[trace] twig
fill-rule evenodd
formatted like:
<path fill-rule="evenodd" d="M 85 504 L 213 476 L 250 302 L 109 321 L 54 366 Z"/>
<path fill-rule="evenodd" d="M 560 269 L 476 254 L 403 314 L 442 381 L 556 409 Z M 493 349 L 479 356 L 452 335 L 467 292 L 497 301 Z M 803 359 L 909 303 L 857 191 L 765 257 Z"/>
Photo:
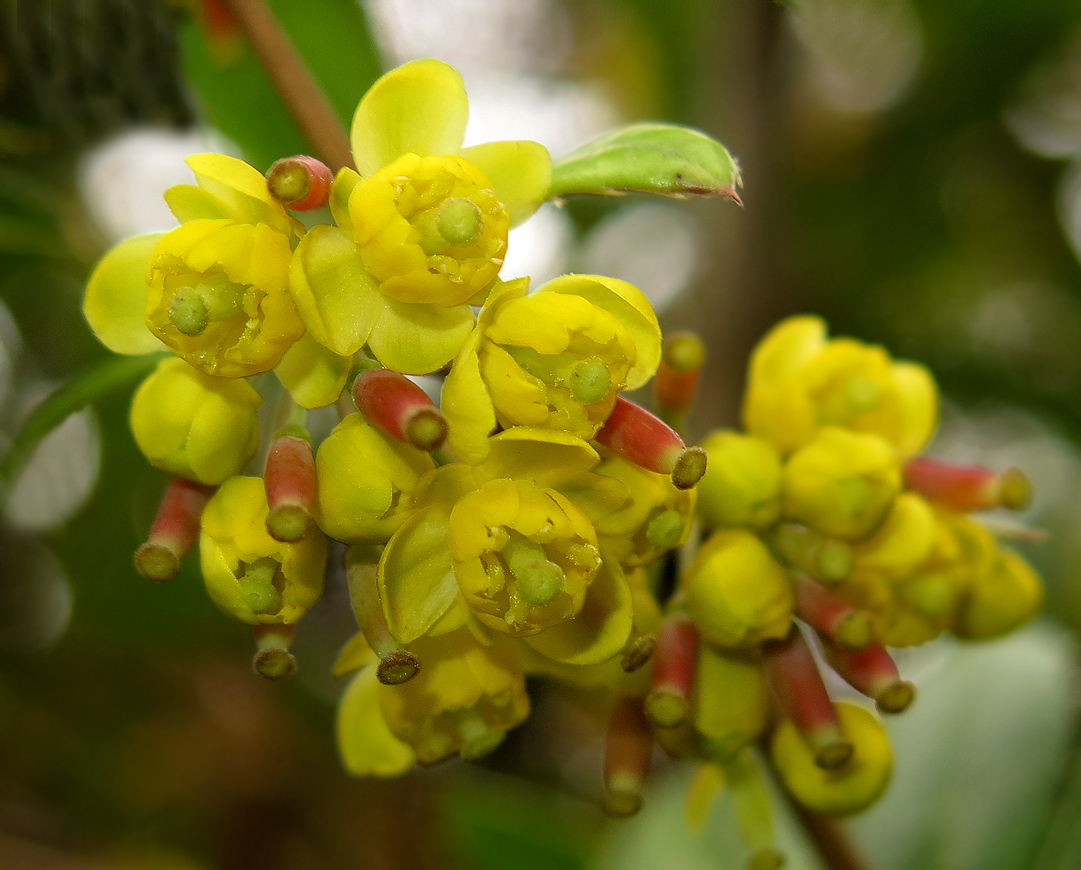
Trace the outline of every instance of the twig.
<path fill-rule="evenodd" d="M 841 824 L 835 820 L 813 813 L 800 806 L 797 802 L 789 800 L 790 805 L 797 816 L 804 830 L 814 844 L 825 865 L 832 870 L 868 870 L 868 865 L 859 853 Z"/>
<path fill-rule="evenodd" d="M 346 131 L 325 93 L 263 0 L 223 0 L 226 6 L 249 41 L 277 91 L 318 158 L 336 171 L 353 163 Z"/>

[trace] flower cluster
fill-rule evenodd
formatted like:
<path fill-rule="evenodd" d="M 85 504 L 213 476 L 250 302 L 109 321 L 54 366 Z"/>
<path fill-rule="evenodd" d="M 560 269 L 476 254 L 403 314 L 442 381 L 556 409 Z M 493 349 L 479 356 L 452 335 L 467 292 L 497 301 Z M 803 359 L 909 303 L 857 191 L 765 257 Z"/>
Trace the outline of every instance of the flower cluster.
<path fill-rule="evenodd" d="M 485 755 L 529 715 L 528 674 L 590 687 L 612 699 L 604 804 L 616 816 L 636 811 L 654 742 L 675 756 L 703 761 L 699 799 L 723 778 L 736 796 L 757 861 L 771 861 L 765 793 L 748 750 L 772 727 L 770 758 L 795 799 L 814 812 L 845 814 L 867 806 L 885 787 L 891 763 L 885 731 L 869 710 L 827 696 L 801 622 L 838 673 L 886 712 L 901 711 L 913 698 L 884 647 L 919 644 L 946 630 L 971 638 L 1001 635 L 1033 614 L 1041 596 L 1035 573 L 966 513 L 1025 501 L 1025 479 L 918 458 L 937 425 L 937 391 L 927 371 L 852 340 L 827 340 L 820 320 L 799 317 L 779 325 L 754 351 L 744 411 L 745 432 L 719 431 L 689 449 L 678 434 L 704 357 L 700 342 L 685 334 L 666 343 L 646 295 L 628 282 L 597 275 L 565 275 L 533 289 L 527 277 L 500 276 L 511 228 L 546 201 L 576 193 L 735 194 L 739 171 L 723 147 L 694 130 L 642 124 L 603 137 L 555 165 L 537 142 L 497 142 L 461 149 L 468 107 L 459 75 L 441 62 L 424 59 L 379 78 L 358 106 L 350 132 L 355 169 L 330 170 L 310 157 L 286 158 L 264 175 L 241 161 L 212 153 L 188 158 L 197 181 L 165 193 L 179 227 L 123 242 L 106 254 L 89 279 L 83 311 L 100 340 L 119 354 L 169 352 L 135 393 L 130 416 L 136 442 L 151 463 L 173 477 L 135 566 L 152 581 L 170 581 L 197 540 L 208 596 L 227 614 L 254 627 L 257 672 L 277 679 L 296 669 L 289 645 L 298 621 L 321 595 L 325 575 L 341 565 L 359 630 L 341 652 L 335 671 L 354 674 L 338 708 L 338 743 L 349 772 L 388 777 L 412 766 Z M 308 430 L 307 409 L 335 407 L 340 421 L 324 438 Z M 659 418 L 622 396 L 654 380 Z M 443 377 L 438 405 L 408 375 Z M 327 207 L 305 226 L 289 213 Z"/>
<path fill-rule="evenodd" d="M 889 741 L 881 723 L 866 707 L 828 697 L 812 646 L 836 673 L 885 713 L 901 713 L 915 697 L 885 648 L 920 645 L 947 630 L 964 639 L 992 638 L 1010 631 L 1034 615 L 1042 600 L 1041 582 L 1031 567 L 967 514 L 988 508 L 1021 508 L 1028 499 L 1028 481 L 1014 469 L 1001 474 L 919 457 L 937 425 L 938 397 L 932 377 L 919 365 L 892 360 L 884 350 L 847 339 L 828 339 L 821 319 L 797 316 L 778 325 L 762 340 L 752 356 L 743 409 L 744 431 L 716 431 L 702 442 L 710 463 L 697 491 L 703 542 L 683 572 L 659 632 L 646 714 L 658 742 L 675 755 L 704 762 L 694 795 L 699 811 L 722 777 L 745 807 L 747 845 L 768 865 L 773 852 L 755 767 L 746 750 L 768 735 L 768 758 L 793 798 L 806 809 L 822 814 L 846 815 L 868 807 L 885 789 L 892 769 Z"/>

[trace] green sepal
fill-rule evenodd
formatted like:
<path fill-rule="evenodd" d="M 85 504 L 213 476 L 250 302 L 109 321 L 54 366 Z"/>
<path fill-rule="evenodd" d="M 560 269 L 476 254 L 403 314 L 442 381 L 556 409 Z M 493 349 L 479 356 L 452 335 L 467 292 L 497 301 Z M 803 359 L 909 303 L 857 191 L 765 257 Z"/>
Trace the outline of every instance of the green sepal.
<path fill-rule="evenodd" d="M 679 198 L 694 196 L 725 196 L 741 204 L 737 189 L 742 184 L 738 164 L 724 146 L 701 131 L 677 125 L 654 123 L 640 123 L 619 128 L 601 136 L 559 160 L 553 166 L 549 200 L 575 194 L 622 195 L 632 192 L 646 193 Z"/>

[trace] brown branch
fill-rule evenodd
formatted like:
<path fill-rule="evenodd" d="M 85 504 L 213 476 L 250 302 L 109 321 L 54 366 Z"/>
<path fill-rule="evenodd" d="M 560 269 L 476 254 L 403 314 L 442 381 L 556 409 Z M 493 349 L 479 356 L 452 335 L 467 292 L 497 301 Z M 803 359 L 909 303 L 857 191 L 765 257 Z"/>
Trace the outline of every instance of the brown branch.
<path fill-rule="evenodd" d="M 223 0 L 226 6 L 251 44 L 271 81 L 317 157 L 334 170 L 353 165 L 347 133 L 325 93 L 263 0 Z"/>
<path fill-rule="evenodd" d="M 868 865 L 851 840 L 840 822 L 811 812 L 790 799 L 790 804 L 800 821 L 804 831 L 813 842 L 825 865 L 832 870 L 868 870 Z"/>

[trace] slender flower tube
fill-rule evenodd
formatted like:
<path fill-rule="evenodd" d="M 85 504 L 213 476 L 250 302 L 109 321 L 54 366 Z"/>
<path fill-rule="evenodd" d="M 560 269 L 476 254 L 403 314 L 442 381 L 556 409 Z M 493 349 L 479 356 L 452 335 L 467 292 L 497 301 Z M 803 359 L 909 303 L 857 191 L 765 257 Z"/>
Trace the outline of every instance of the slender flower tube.
<path fill-rule="evenodd" d="M 604 770 L 605 794 L 603 804 L 605 812 L 614 817 L 628 817 L 637 814 L 642 805 L 642 792 L 649 769 L 654 741 L 640 699 L 624 697 L 617 699 L 610 714 L 606 744 Z"/>
<path fill-rule="evenodd" d="M 690 697 L 694 684 L 699 651 L 698 634 L 692 621 L 684 613 L 673 613 L 666 617 L 662 623 L 657 636 L 650 679 L 650 693 L 646 700 L 645 711 L 650 721 L 656 726 L 670 728 L 681 724 L 690 713 Z"/>
<path fill-rule="evenodd" d="M 194 546 L 198 539 L 200 516 L 214 488 L 179 478 L 173 478 L 164 493 L 147 540 L 135 553 L 136 568 L 143 577 L 158 583 L 167 582 L 175 578 L 180 569 L 180 562 Z"/>

